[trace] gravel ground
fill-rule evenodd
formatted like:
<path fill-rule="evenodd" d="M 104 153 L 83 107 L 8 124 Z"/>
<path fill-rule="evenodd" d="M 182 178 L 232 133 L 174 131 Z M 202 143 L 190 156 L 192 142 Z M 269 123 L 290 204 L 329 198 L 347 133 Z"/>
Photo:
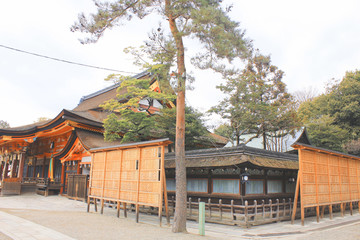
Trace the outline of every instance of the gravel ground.
<path fill-rule="evenodd" d="M 0 240 L 10 240 L 13 239 L 4 234 L 0 232 Z"/>
<path fill-rule="evenodd" d="M 38 224 L 52 229 L 76 239 L 168 239 L 190 239 L 192 240 L 215 239 L 306 239 L 345 240 L 360 239 L 360 221 L 358 212 L 353 218 L 347 214 L 344 219 L 336 217 L 333 221 L 326 218 L 317 223 L 311 218 L 307 219 L 305 227 L 302 227 L 298 224 L 292 225 L 287 222 L 277 223 L 254 227 L 250 229 L 244 229 L 234 226 L 227 226 L 215 224 L 208 224 L 207 227 L 212 233 L 212 237 L 204 237 L 191 233 L 196 233 L 197 224 L 194 222 L 188 222 L 192 227 L 190 234 L 179 233 L 175 234 L 171 232 L 171 228 L 165 224 L 165 218 L 163 221 L 163 227 L 158 226 L 158 217 L 144 214 L 140 214 L 140 223 L 135 223 L 135 213 L 128 212 L 128 218 L 123 218 L 123 211 L 120 218 L 116 218 L 116 210 L 108 208 L 104 208 L 104 214 L 92 212 L 86 213 L 86 203 L 69 199 L 59 196 L 53 196 L 45 197 L 32 194 L 25 194 L 20 196 L 0 197 L 0 211 L 23 218 Z M 0 227 L 0 240 L 12 240 L 1 232 L 1 225 Z M 95 211 L 92 206 L 90 211 Z"/>
<path fill-rule="evenodd" d="M 165 224 L 165 218 L 163 222 L 165 226 L 160 227 L 157 220 L 157 217 L 140 214 L 140 223 L 135 222 L 135 214 L 128 212 L 128 218 L 124 218 L 121 211 L 121 218 L 116 218 L 116 210 L 105 208 L 103 215 L 94 212 L 86 213 L 86 203 L 68 199 L 64 197 L 54 196 L 44 197 L 31 194 L 18 196 L 0 197 L 0 210 L 5 212 L 28 220 L 41 225 L 52 229 L 76 239 L 185 239 L 203 239 L 205 238 L 194 234 L 178 233 L 176 234 L 172 233 L 171 228 Z M 6 240 L 11 239 L 0 232 L 0 240 Z M 214 239 L 216 238 L 204 237 L 207 239 Z M 93 211 L 93 205 L 91 210 Z"/>

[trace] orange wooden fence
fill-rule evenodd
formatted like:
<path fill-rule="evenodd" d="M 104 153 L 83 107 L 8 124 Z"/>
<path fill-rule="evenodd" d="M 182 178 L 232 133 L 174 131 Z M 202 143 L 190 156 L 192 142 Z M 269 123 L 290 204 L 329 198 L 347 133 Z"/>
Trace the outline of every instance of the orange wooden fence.
<path fill-rule="evenodd" d="M 118 217 L 120 208 L 124 209 L 124 215 L 126 215 L 127 204 L 134 204 L 136 208 L 136 220 L 138 223 L 139 213 L 139 205 L 157 207 L 159 210 L 159 218 L 161 222 L 163 199 L 167 218 L 168 216 L 168 209 L 164 163 L 165 147 L 171 143 L 167 138 L 159 140 L 120 145 L 115 147 L 91 149 L 92 156 L 88 202 L 88 212 L 92 201 L 95 205 L 95 210 L 97 210 L 97 201 L 99 200 L 101 204 L 101 213 L 103 213 L 104 200 L 117 202 Z"/>
<path fill-rule="evenodd" d="M 319 207 L 329 207 L 330 218 L 332 218 L 332 205 L 336 204 L 340 204 L 341 212 L 343 216 L 344 204 L 349 203 L 351 212 L 352 212 L 352 203 L 360 200 L 360 158 L 356 156 L 346 154 L 298 143 L 294 143 L 293 148 L 298 149 L 299 157 L 299 170 L 294 202 L 294 214 L 295 212 L 300 189 L 301 217 L 302 226 L 304 223 L 304 208 L 316 207 L 317 221 L 319 221 Z M 294 221 L 295 216 L 293 213 L 292 222 Z"/>

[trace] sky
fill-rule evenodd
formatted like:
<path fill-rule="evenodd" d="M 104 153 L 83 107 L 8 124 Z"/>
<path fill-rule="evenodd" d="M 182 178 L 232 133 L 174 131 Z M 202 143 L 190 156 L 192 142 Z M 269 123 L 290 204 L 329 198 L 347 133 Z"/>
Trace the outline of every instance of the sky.
<path fill-rule="evenodd" d="M 230 13 L 231 18 L 241 23 L 240 27 L 246 30 L 246 37 L 253 40 L 254 45 L 262 54 L 271 55 L 272 63 L 285 72 L 284 80 L 290 93 L 311 87 L 323 92 L 326 83 L 332 78 L 341 79 L 347 71 L 359 70 L 360 58 L 360 13 L 360 1 L 353 0 L 331 1 L 312 1 L 224 0 L 225 5 L 234 4 Z M 74 62 L 123 71 L 128 75 L 133 75 L 141 71 L 133 62 L 132 57 L 124 53 L 123 49 L 130 46 L 136 47 L 142 45 L 152 28 L 157 28 L 160 19 L 154 16 L 148 17 L 143 21 L 135 20 L 105 32 L 104 36 L 95 44 L 81 45 L 78 39 L 85 36 L 80 33 L 74 33 L 69 30 L 80 12 L 90 13 L 96 11 L 92 0 L 35 0 L 31 1 L 19 0 L 17 1 L 3 1 L 1 5 L 0 22 L 0 45 Z M 13 127 L 34 123 L 39 117 L 53 118 L 64 109 L 74 109 L 82 97 L 113 84 L 103 80 L 110 74 L 115 72 L 83 67 L 34 56 L 0 47 L 0 120 L 5 120 Z M 188 104 L 203 112 L 218 104 L 223 96 L 216 86 L 225 81 L 218 74 L 193 68 L 188 65 L 187 69 L 193 72 L 196 79 L 192 85 L 193 90 L 187 92 L 186 99 Z M 187 46 L 187 62 L 197 47 L 190 42 Z M 220 118 L 208 117 L 208 124 L 215 125 L 220 124 Z"/>

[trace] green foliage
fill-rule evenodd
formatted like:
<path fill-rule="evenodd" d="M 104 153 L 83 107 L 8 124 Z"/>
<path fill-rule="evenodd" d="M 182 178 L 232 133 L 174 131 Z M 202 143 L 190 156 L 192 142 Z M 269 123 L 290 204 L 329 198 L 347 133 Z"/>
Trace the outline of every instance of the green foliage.
<path fill-rule="evenodd" d="M 48 121 L 52 119 L 45 117 L 40 117 L 35 121 L 34 122 L 34 123 L 38 123 Z"/>
<path fill-rule="evenodd" d="M 122 25 L 125 21 L 129 21 L 135 17 L 142 19 L 152 13 L 156 13 L 168 20 L 174 20 L 177 28 L 178 32 L 173 32 L 169 35 L 163 33 L 162 26 L 158 27 L 160 38 L 157 37 L 160 48 L 160 54 L 151 56 L 156 60 L 164 59 L 164 52 L 171 53 L 174 58 L 183 52 L 175 42 L 176 38 L 181 39 L 185 37 L 196 38 L 202 44 L 204 51 L 200 52 L 192 58 L 192 62 L 197 66 L 203 69 L 210 68 L 223 72 L 225 71 L 225 66 L 222 61 L 224 58 L 231 62 L 234 58 L 244 58 L 248 56 L 251 46 L 251 42 L 244 37 L 244 31 L 239 28 L 239 23 L 231 20 L 228 15 L 229 8 L 224 10 L 221 5 L 221 1 L 207 0 L 179 0 L 175 1 L 167 0 L 119 0 L 115 2 L 102 2 L 95 0 L 95 4 L 97 8 L 97 13 L 91 14 L 87 18 L 84 13 L 80 14 L 77 22 L 71 27 L 71 31 L 80 31 L 90 35 L 81 41 L 81 43 L 93 43 L 103 36 L 105 30 Z"/>
<path fill-rule="evenodd" d="M 319 96 L 310 101 L 305 102 L 300 105 L 298 112 L 299 117 L 305 125 L 309 127 L 308 131 L 310 139 L 314 144 L 318 146 L 340 151 L 345 151 L 344 146 L 350 141 L 359 139 L 360 135 L 360 71 L 357 70 L 352 72 L 347 72 L 341 82 L 335 83 L 327 89 L 326 93 Z"/>
<path fill-rule="evenodd" d="M 327 115 L 324 115 L 319 118 L 307 124 L 307 128 L 311 142 L 316 146 L 337 151 L 343 151 L 342 145 L 347 141 L 348 137 L 348 132 L 333 123 L 334 119 Z"/>
<path fill-rule="evenodd" d="M 204 125 L 203 114 L 190 107 L 186 107 L 185 112 L 185 146 L 186 150 L 196 149 L 201 148 L 207 147 L 211 144 L 213 140 L 209 133 Z M 165 137 L 169 139 L 174 142 L 176 134 L 176 108 L 165 108 L 160 111 L 160 114 L 155 116 L 155 127 L 159 133 L 158 137 Z"/>
<path fill-rule="evenodd" d="M 154 118 L 150 117 L 147 113 L 141 112 L 135 112 L 130 109 L 126 109 L 121 112 L 121 118 L 114 113 L 110 114 L 104 122 L 105 134 L 104 132 L 105 140 L 110 141 L 121 139 L 121 143 L 132 142 L 137 142 L 142 141 L 149 140 L 152 134 L 151 130 L 154 125 Z"/>
<path fill-rule="evenodd" d="M 266 143 L 266 137 L 281 137 L 294 131 L 294 128 L 298 127 L 298 123 L 293 103 L 292 98 L 286 90 L 286 85 L 282 82 L 283 72 L 275 66 L 271 64 L 270 56 L 264 56 L 256 52 L 253 57 L 249 58 L 247 66 L 239 75 L 234 78 L 229 78 L 225 84 L 218 87 L 226 96 L 224 100 L 218 105 L 212 108 L 210 112 L 216 113 L 228 120 L 237 144 L 239 144 L 243 134 L 253 134 L 253 137 L 249 138 L 246 143 L 257 137 L 262 136 Z"/>
<path fill-rule="evenodd" d="M 250 42 L 244 38 L 244 32 L 239 29 L 239 24 L 231 20 L 226 11 L 222 10 L 221 1 L 211 0 L 121 0 L 114 2 L 102 2 L 94 0 L 98 11 L 87 19 L 84 14 L 80 14 L 78 22 L 73 25 L 71 30 L 89 33 L 90 37 L 84 39 L 82 43 L 96 42 L 104 33 L 106 29 L 110 29 L 136 17 L 141 19 L 154 12 L 158 13 L 169 26 L 169 31 L 167 37 L 160 30 L 152 44 L 147 48 L 152 54 L 152 58 L 156 64 L 164 64 L 170 67 L 176 62 L 176 70 L 172 73 L 176 78 L 175 92 L 177 93 L 177 117 L 176 152 L 177 198 L 175 219 L 172 231 L 178 232 L 186 231 L 186 198 L 182 198 L 186 193 L 186 169 L 182 160 L 185 156 L 185 142 L 184 137 L 185 123 L 184 119 L 185 113 L 185 98 L 186 80 L 191 78 L 186 74 L 184 37 L 195 38 L 200 42 L 202 51 L 192 58 L 192 63 L 199 68 L 210 68 L 225 74 L 234 73 L 232 69 L 226 69 L 223 60 L 231 62 L 236 58 L 244 58 L 249 52 Z M 154 48 L 160 48 L 158 55 Z M 113 108 L 113 104 L 109 103 L 109 108 Z M 130 104 L 135 104 L 135 100 Z"/>
<path fill-rule="evenodd" d="M 236 141 L 236 137 L 232 128 L 229 124 L 225 123 L 217 127 L 214 131 L 215 134 L 219 135 L 228 139 L 229 141 L 234 142 Z"/>
<path fill-rule="evenodd" d="M 0 120 L 0 127 L 1 129 L 10 128 L 10 124 L 6 121 L 2 120 Z"/>
<path fill-rule="evenodd" d="M 338 84 L 334 85 L 328 99 L 329 110 L 329 114 L 334 117 L 334 123 L 342 128 L 347 130 L 350 134 L 353 139 L 358 139 L 360 136 L 360 74 L 359 70 L 352 72 L 346 72 L 346 73 L 342 81 Z"/>

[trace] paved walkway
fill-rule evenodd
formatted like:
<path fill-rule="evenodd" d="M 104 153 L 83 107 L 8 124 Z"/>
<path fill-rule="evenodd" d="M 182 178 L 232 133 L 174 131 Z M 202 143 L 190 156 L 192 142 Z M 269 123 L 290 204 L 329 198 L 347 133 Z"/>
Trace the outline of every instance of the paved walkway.
<path fill-rule="evenodd" d="M 0 197 L 0 240 L 16 239 L 98 239 L 98 236 L 107 236 L 112 239 L 123 238 L 127 235 L 131 239 L 136 238 L 137 231 L 142 231 L 147 238 L 145 239 L 198 239 L 198 224 L 193 221 L 188 221 L 187 228 L 190 236 L 172 234 L 169 226 L 167 226 L 165 217 L 163 223 L 161 229 L 159 226 L 158 217 L 152 215 L 140 214 L 140 224 L 135 224 L 135 214 L 128 211 L 128 218 L 124 219 L 122 212 L 120 219 L 116 218 L 116 209 L 104 208 L 104 215 L 97 213 L 86 213 L 86 203 L 72 200 L 59 196 L 53 196 L 45 197 L 32 194 L 18 196 Z M 289 221 L 252 227 L 248 229 L 236 226 L 231 226 L 207 223 L 205 227 L 206 237 L 201 239 L 302 239 L 360 239 L 360 215 L 357 209 L 352 217 L 347 211 L 345 216 L 342 218 L 338 212 L 331 221 L 327 215 L 317 223 L 314 217 L 305 219 L 305 226 L 301 226 L 300 220 L 295 221 L 295 225 L 291 225 Z M 112 238 L 106 234 L 117 227 L 118 234 L 123 233 L 122 237 L 118 235 Z M 89 228 L 98 231 L 98 235 L 88 235 Z M 82 229 L 77 226 L 79 222 L 85 223 Z M 73 234 L 76 227 L 78 235 Z M 56 225 L 60 225 L 64 228 L 56 228 Z M 104 226 L 103 230 L 99 229 L 99 226 Z M 134 227 L 133 231 L 128 230 Z M 91 211 L 94 212 L 93 205 Z"/>
<path fill-rule="evenodd" d="M 19 217 L 14 216 L 1 211 L 0 212 L 0 228 L 1 226 L 0 232 L 2 232 L 9 237 L 15 240 L 32 240 L 36 239 L 43 240 L 49 239 L 54 240 L 69 240 L 73 239 L 63 234 L 53 230 L 32 222 Z"/>

